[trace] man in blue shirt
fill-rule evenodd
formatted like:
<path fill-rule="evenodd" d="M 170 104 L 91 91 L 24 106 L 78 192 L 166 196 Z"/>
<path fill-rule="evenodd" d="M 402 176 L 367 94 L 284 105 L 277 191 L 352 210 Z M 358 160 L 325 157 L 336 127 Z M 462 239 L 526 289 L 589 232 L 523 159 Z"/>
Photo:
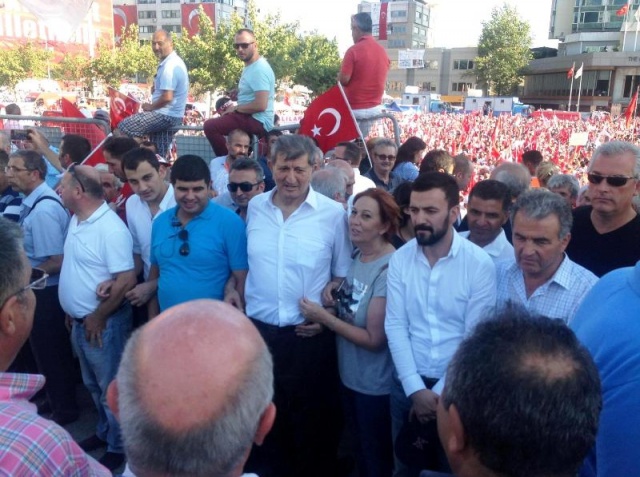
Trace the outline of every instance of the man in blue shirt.
<path fill-rule="evenodd" d="M 177 304 L 196 299 L 207 298 L 238 302 L 238 297 L 243 296 L 245 281 L 248 269 L 246 236 L 244 222 L 236 213 L 209 201 L 210 172 L 205 161 L 198 156 L 186 155 L 179 157 L 172 167 L 171 176 L 177 206 L 162 213 L 153 223 L 152 230 L 149 281 L 158 279 L 157 295 L 149 301 L 149 319 L 155 317 L 159 312 Z"/>

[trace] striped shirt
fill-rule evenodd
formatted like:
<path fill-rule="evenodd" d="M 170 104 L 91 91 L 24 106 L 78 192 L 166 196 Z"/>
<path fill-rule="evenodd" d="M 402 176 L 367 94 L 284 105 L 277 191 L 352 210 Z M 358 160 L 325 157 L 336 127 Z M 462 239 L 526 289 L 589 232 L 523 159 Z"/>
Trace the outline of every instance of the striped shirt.
<path fill-rule="evenodd" d="M 19 221 L 21 209 L 22 199 L 19 193 L 15 191 L 10 187 L 7 187 L 0 195 L 0 215 L 15 222 Z"/>
<path fill-rule="evenodd" d="M 0 373 L 0 476 L 45 476 L 49 477 L 76 476 L 111 476 L 110 472 L 84 453 L 64 429 L 55 423 L 39 416 L 36 411 L 36 406 L 28 401 L 34 395 L 43 387 L 45 380 L 41 375 Z"/>

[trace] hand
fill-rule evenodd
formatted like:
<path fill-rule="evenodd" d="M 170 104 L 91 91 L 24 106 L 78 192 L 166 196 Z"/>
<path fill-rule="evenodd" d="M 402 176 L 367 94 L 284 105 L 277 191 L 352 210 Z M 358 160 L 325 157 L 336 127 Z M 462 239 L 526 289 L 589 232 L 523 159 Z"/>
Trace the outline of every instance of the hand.
<path fill-rule="evenodd" d="M 236 105 L 232 105 L 228 107 L 222 112 L 222 116 L 226 115 L 233 112 L 236 112 L 238 106 Z"/>
<path fill-rule="evenodd" d="M 323 324 L 326 320 L 325 319 L 324 308 L 319 304 L 312 301 L 307 298 L 302 298 L 299 303 L 302 316 L 308 321 L 315 323 Z"/>
<path fill-rule="evenodd" d="M 144 282 L 137 285 L 126 293 L 125 297 L 132 305 L 137 306 L 141 306 L 147 303 L 150 299 L 155 293 L 156 289 L 153 285 L 148 282 Z"/>
<path fill-rule="evenodd" d="M 141 106 L 141 108 L 142 110 L 147 112 L 149 111 L 153 111 L 152 103 L 143 103 Z"/>
<path fill-rule="evenodd" d="M 427 389 L 423 389 L 412 394 L 410 397 L 413 403 L 409 415 L 410 420 L 415 417 L 421 423 L 426 423 L 436 417 L 436 410 L 439 398 L 437 394 L 432 391 Z"/>
<path fill-rule="evenodd" d="M 225 295 L 223 301 L 226 303 L 230 304 L 244 313 L 244 309 L 243 305 L 242 300 L 239 293 L 234 289 L 227 291 L 225 291 Z"/>
<path fill-rule="evenodd" d="M 85 337 L 90 344 L 102 348 L 102 333 L 106 326 L 106 318 L 100 318 L 92 314 L 88 314 L 84 319 Z"/>
<path fill-rule="evenodd" d="M 47 138 L 39 131 L 35 129 L 27 129 L 28 135 L 28 139 L 31 143 L 34 151 L 40 154 L 44 154 L 44 153 L 49 147 L 49 142 Z"/>
<path fill-rule="evenodd" d="M 322 305 L 330 307 L 335 306 L 335 301 L 332 292 L 339 287 L 340 284 L 333 281 L 329 281 L 323 290 L 322 295 Z"/>
<path fill-rule="evenodd" d="M 73 321 L 73 320 L 70 315 L 66 314 L 65 315 L 65 326 L 68 332 L 70 333 L 72 329 Z"/>
<path fill-rule="evenodd" d="M 109 298 L 112 286 L 116 281 L 112 279 L 109 279 L 98 284 L 96 291 L 97 296 L 100 301 L 102 301 Z"/>
<path fill-rule="evenodd" d="M 297 336 L 305 338 L 310 338 L 320 333 L 324 330 L 321 325 L 317 323 L 308 323 L 304 323 L 296 326 L 295 331 Z"/>

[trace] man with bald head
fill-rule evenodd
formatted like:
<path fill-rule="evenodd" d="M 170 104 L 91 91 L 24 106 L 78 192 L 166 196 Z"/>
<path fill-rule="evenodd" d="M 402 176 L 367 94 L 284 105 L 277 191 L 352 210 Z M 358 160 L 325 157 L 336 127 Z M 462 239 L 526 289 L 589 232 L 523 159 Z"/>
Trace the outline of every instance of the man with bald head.
<path fill-rule="evenodd" d="M 60 274 L 58 291 L 61 305 L 67 315 L 67 321 L 72 325 L 71 340 L 80 362 L 83 381 L 91 395 L 98 412 L 97 434 L 79 443 L 86 452 L 107 446 L 107 452 L 99 461 L 111 470 L 118 468 L 124 461 L 123 448 L 118 424 L 106 402 L 107 387 L 115 376 L 123 349 L 132 327 L 132 312 L 130 304 L 125 300 L 125 294 L 137 283 L 134 269 L 132 237 L 125 225 L 104 201 L 99 172 L 90 166 L 71 166 L 63 176 L 59 190 L 64 205 L 73 213 L 64 245 L 64 257 Z M 109 297 L 100 301 L 96 292 L 98 285 L 106 281 L 112 281 Z"/>
<path fill-rule="evenodd" d="M 108 401 L 121 423 L 128 463 L 124 476 L 153 477 L 172 475 L 188 475 L 194 477 L 236 477 L 240 475 L 253 443 L 260 445 L 272 426 L 274 419 L 272 359 L 265 343 L 256 329 L 245 315 L 226 303 L 212 300 L 196 300 L 170 308 L 134 333 L 127 344 L 116 379 L 109 388 Z"/>

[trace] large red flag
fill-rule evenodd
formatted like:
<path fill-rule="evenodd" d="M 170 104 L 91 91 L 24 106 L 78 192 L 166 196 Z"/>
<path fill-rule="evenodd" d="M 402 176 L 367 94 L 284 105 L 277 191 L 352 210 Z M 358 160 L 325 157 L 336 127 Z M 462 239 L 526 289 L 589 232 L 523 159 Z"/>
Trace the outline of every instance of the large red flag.
<path fill-rule="evenodd" d="M 314 138 L 323 152 L 327 152 L 340 142 L 353 140 L 359 137 L 358 129 L 348 104 L 339 87 L 335 86 L 315 99 L 306 110 L 298 133 Z"/>
<path fill-rule="evenodd" d="M 626 126 L 628 129 L 633 120 L 637 106 L 638 94 L 638 87 L 635 93 L 632 98 L 625 112 Z"/>
<path fill-rule="evenodd" d="M 616 15 L 619 16 L 623 16 L 627 14 L 629 10 L 629 3 L 627 3 L 618 10 L 616 11 Z"/>
<path fill-rule="evenodd" d="M 181 4 L 182 30 L 190 37 L 199 34 L 200 30 L 199 19 L 200 7 L 215 27 L 215 22 L 214 3 L 199 3 L 195 4 Z"/>
<path fill-rule="evenodd" d="M 94 149 L 99 143 L 105 139 L 106 135 L 97 125 L 86 123 L 63 123 L 61 126 L 65 134 L 76 134 L 84 137 L 88 139 Z M 75 105 L 65 98 L 61 98 L 62 117 L 73 118 L 88 119 Z"/>
<path fill-rule="evenodd" d="M 123 33 L 127 30 L 130 25 L 137 24 L 138 19 L 137 6 L 135 5 L 118 5 L 113 7 L 113 12 L 114 34 L 116 44 L 119 44 Z"/>
<path fill-rule="evenodd" d="M 139 110 L 140 104 L 134 99 L 129 96 L 127 96 L 112 87 L 109 87 L 110 108 L 109 109 L 111 126 L 112 130 L 116 129 L 119 123 L 125 118 L 137 113 Z"/>
<path fill-rule="evenodd" d="M 573 78 L 575 69 L 575 62 L 569 70 L 568 69 L 567 75 L 567 79 L 569 79 Z"/>
<path fill-rule="evenodd" d="M 89 154 L 82 162 L 83 165 L 94 166 L 103 163 L 107 163 L 103 155 L 103 145 L 106 140 L 114 134 L 111 133 L 105 137 Z M 126 182 L 125 185 L 129 185 Z"/>
<path fill-rule="evenodd" d="M 381 3 L 380 7 L 379 26 L 379 37 L 378 35 L 379 40 L 387 40 L 387 21 L 388 7 L 388 3 L 384 2 L 386 3 Z"/>

